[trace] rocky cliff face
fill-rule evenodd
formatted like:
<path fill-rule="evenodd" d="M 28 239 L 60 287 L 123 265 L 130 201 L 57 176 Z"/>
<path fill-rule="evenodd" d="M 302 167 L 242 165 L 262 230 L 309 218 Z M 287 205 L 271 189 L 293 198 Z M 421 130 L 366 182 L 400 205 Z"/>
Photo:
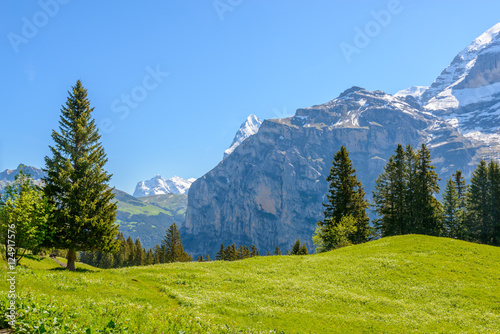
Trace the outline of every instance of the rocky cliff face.
<path fill-rule="evenodd" d="M 423 142 L 429 147 L 443 186 L 449 176 L 460 168 L 468 178 L 481 157 L 500 158 L 500 23 L 480 36 L 456 56 L 449 67 L 445 69 L 430 87 L 413 87 L 399 92 L 393 96 L 380 91 L 370 92 L 358 87 L 349 88 L 337 98 L 327 103 L 298 110 L 293 117 L 264 121 L 257 133 L 249 137 L 216 167 L 193 184 L 189 193 L 186 221 L 182 230 L 187 250 L 195 255 L 207 252 L 215 253 L 221 243 L 254 244 L 262 251 L 273 250 L 277 244 L 282 250 L 289 249 L 295 239 L 299 238 L 312 247 L 312 237 L 316 221 L 321 218 L 328 185 L 325 179 L 329 171 L 334 153 L 343 145 L 347 147 L 359 177 L 370 197 L 377 176 L 382 172 L 388 158 L 393 154 L 397 144 L 418 146 Z"/>
<path fill-rule="evenodd" d="M 354 86 L 329 103 L 298 110 L 294 117 L 264 121 L 258 133 L 248 138 L 214 169 L 192 184 L 188 198 L 188 209 L 183 233 L 186 249 L 193 253 L 215 252 L 221 243 L 254 244 L 262 251 L 273 250 L 278 244 L 282 250 L 289 249 L 296 238 L 303 240 L 312 248 L 311 238 L 315 228 L 316 221 L 322 217 L 323 211 L 322 203 L 328 187 L 325 179 L 329 171 L 334 153 L 343 145 L 347 147 L 359 177 L 369 194 L 373 188 L 373 181 L 383 169 L 387 158 L 392 155 L 397 143 L 417 145 L 422 142 L 428 143 L 432 150 L 436 165 L 445 176 L 455 171 L 446 169 L 450 162 L 469 171 L 467 165 L 476 154 L 476 149 L 449 125 L 424 110 L 413 97 L 397 98 L 379 91 L 371 92 Z"/>

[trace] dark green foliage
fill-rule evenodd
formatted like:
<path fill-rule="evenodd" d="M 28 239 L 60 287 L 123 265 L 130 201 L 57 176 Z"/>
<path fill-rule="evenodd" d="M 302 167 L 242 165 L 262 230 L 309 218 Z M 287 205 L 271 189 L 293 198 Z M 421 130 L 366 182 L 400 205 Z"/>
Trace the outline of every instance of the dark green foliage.
<path fill-rule="evenodd" d="M 253 257 L 260 256 L 259 252 L 256 247 L 257 246 L 253 245 L 251 246 L 250 257 Z"/>
<path fill-rule="evenodd" d="M 456 186 L 455 188 L 455 183 L 451 177 L 447 182 L 444 194 L 443 195 L 443 214 L 444 232 L 444 236 L 451 237 L 455 237 L 460 229 L 459 201 Z"/>
<path fill-rule="evenodd" d="M 75 251 L 94 251 L 111 252 L 116 251 L 118 227 L 115 223 L 117 207 L 112 190 L 108 185 L 111 177 L 104 169 L 107 160 L 95 122 L 91 115 L 92 111 L 86 90 L 79 80 L 69 93 L 66 105 L 62 107 L 59 131 L 53 131 L 51 136 L 56 145 L 50 148 L 52 157 L 45 157 L 45 171 L 48 175 L 43 180 L 45 184 L 44 191 L 49 201 L 54 207 L 54 221 L 53 225 L 54 237 L 49 246 L 68 249 L 68 269 L 74 270 Z"/>
<path fill-rule="evenodd" d="M 500 167 L 498 162 L 492 161 L 488 164 L 482 160 L 473 173 L 469 190 L 467 194 L 467 203 L 466 207 L 467 211 L 466 217 L 467 236 L 468 240 L 493 245 L 500 245 Z"/>
<path fill-rule="evenodd" d="M 305 243 L 303 243 L 300 247 L 298 254 L 299 255 L 308 255 L 308 252 L 307 247 Z"/>
<path fill-rule="evenodd" d="M 216 254 L 216 260 L 221 261 L 225 260 L 224 250 L 224 246 L 222 243 L 220 249 Z"/>
<path fill-rule="evenodd" d="M 439 236 L 443 230 L 441 218 L 441 205 L 434 195 L 439 193 L 438 176 L 434 171 L 435 167 L 431 163 L 432 161 L 430 153 L 425 144 L 422 144 L 420 149 L 417 155 L 418 159 L 415 190 L 414 223 L 414 229 L 413 233 L 425 234 Z"/>
<path fill-rule="evenodd" d="M 275 251 L 274 250 L 274 255 L 282 255 L 281 252 L 281 251 L 278 245 L 277 244 Z"/>
<path fill-rule="evenodd" d="M 292 246 L 292 248 L 290 252 L 290 255 L 299 255 L 300 247 L 301 247 L 301 243 L 299 239 L 298 238 Z"/>
<path fill-rule="evenodd" d="M 394 155 L 390 158 L 382 174 L 376 179 L 375 190 L 373 194 L 375 211 L 381 217 L 376 221 L 376 226 L 384 237 L 386 236 L 416 233 L 432 235 L 440 235 L 443 230 L 441 215 L 441 205 L 434 196 L 439 192 L 438 177 L 431 163 L 430 152 L 423 143 L 418 153 L 408 144 L 405 152 L 402 145 L 398 145 Z"/>
<path fill-rule="evenodd" d="M 392 235 L 405 234 L 409 232 L 409 228 L 406 226 L 408 221 L 407 216 L 406 203 L 408 195 L 408 168 L 407 157 L 402 145 L 398 145 L 394 155 L 389 160 L 385 168 L 383 173 L 379 175 L 375 182 L 375 190 L 373 193 L 373 197 L 377 214 L 381 217 L 377 222 L 377 226 L 383 236 L 388 236 Z"/>
<path fill-rule="evenodd" d="M 170 226 L 164 239 L 162 243 L 165 248 L 165 262 L 169 263 L 174 262 L 188 262 L 192 260 L 190 255 L 185 252 L 182 244 L 182 240 L 180 236 L 180 233 L 175 223 Z"/>
<path fill-rule="evenodd" d="M 341 149 L 334 155 L 333 165 L 327 178 L 329 185 L 329 191 L 327 195 L 328 203 L 324 204 L 324 220 L 318 222 L 318 231 L 316 240 L 323 244 L 322 249 L 326 251 L 335 247 L 334 242 L 335 237 L 334 232 L 334 228 L 344 216 L 351 215 L 356 221 L 356 231 L 350 237 L 352 243 L 361 243 L 368 240 L 369 232 L 369 220 L 366 211 L 369 205 L 365 198 L 365 192 L 361 183 L 358 181 L 355 168 L 353 167 L 347 151 L 345 147 L 341 145 Z"/>

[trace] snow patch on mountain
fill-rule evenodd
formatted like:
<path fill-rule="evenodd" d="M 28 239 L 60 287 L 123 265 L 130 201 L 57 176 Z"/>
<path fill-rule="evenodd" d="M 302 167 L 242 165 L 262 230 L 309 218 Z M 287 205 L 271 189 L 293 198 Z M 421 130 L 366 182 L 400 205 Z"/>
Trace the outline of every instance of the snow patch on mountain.
<path fill-rule="evenodd" d="M 398 91 L 394 96 L 403 98 L 407 96 L 412 96 L 418 100 L 416 101 L 419 101 L 421 97 L 429 88 L 429 86 L 412 86 L 412 87 L 402 90 Z"/>
<path fill-rule="evenodd" d="M 138 182 L 135 190 L 133 194 L 134 197 L 142 197 L 154 195 L 169 194 L 169 193 L 176 194 L 186 194 L 188 191 L 191 185 L 196 179 L 192 178 L 186 180 L 180 177 L 175 176 L 170 179 L 165 179 L 160 176 L 162 175 L 158 175 L 153 178 L 149 180 Z"/>
<path fill-rule="evenodd" d="M 236 134 L 230 147 L 224 151 L 223 159 L 230 155 L 241 143 L 249 137 L 257 133 L 263 121 L 253 114 L 248 116 L 244 123 L 242 124 Z"/>
<path fill-rule="evenodd" d="M 476 64 L 478 57 L 493 53 L 500 53 L 500 22 L 477 38 L 468 46 L 457 55 L 452 62 L 441 74 L 434 82 L 429 89 L 425 91 L 422 97 L 422 101 L 427 109 L 431 110 L 454 109 L 462 107 L 464 102 L 469 101 L 469 103 L 479 100 L 475 95 L 478 91 L 467 91 L 459 92 L 465 88 L 460 86 L 471 72 Z M 478 88 L 486 86 L 492 83 L 481 77 L 479 83 L 475 81 L 474 85 Z M 500 92 L 494 86 L 495 90 L 484 89 L 491 95 Z M 457 98 L 458 94 L 462 98 Z"/>

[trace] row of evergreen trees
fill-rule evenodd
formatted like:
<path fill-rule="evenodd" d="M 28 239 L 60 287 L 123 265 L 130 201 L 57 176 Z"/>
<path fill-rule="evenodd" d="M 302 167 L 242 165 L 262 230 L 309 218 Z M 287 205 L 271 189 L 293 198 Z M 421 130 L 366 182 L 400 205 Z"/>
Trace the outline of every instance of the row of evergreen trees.
<path fill-rule="evenodd" d="M 188 262 L 192 261 L 192 257 L 184 251 L 179 231 L 175 223 L 168 228 L 164 239 L 161 244 L 154 247 L 146 251 L 142 246 L 138 237 L 135 242 L 130 236 L 125 240 L 124 235 L 120 232 L 118 235 L 118 249 L 116 253 L 107 253 L 98 251 L 90 252 L 81 252 L 79 256 L 81 262 L 101 268 L 115 268 L 131 266 L 137 266 L 176 262 Z"/>
<path fill-rule="evenodd" d="M 435 197 L 439 191 L 438 178 L 431 163 L 431 156 L 425 145 L 416 153 L 409 145 L 405 150 L 399 144 L 394 155 L 390 158 L 383 172 L 376 181 L 376 187 L 374 193 L 375 210 L 381 218 L 377 220 L 377 227 L 383 236 L 414 233 L 443 236 L 492 245 L 500 245 L 500 167 L 498 162 L 481 160 L 472 175 L 469 187 L 466 183 L 461 170 L 457 170 L 447 181 L 441 203 Z"/>
<path fill-rule="evenodd" d="M 329 181 L 328 201 L 325 205 L 324 219 L 319 221 L 313 240 L 319 252 L 326 251 L 347 245 L 361 243 L 378 236 L 387 236 L 409 234 L 423 234 L 437 236 L 443 236 L 492 245 L 500 245 L 500 166 L 498 162 L 481 160 L 472 175 L 469 187 L 465 181 L 461 170 L 457 170 L 447 182 L 441 203 L 435 198 L 440 189 L 438 183 L 439 179 L 432 162 L 431 155 L 426 145 L 422 144 L 419 150 L 415 150 L 409 145 L 405 148 L 398 144 L 394 155 L 390 157 L 383 171 L 376 180 L 372 207 L 378 217 L 374 222 L 374 226 L 370 227 L 367 212 L 370 205 L 366 199 L 365 192 L 344 146 L 336 153 L 327 181 Z"/>

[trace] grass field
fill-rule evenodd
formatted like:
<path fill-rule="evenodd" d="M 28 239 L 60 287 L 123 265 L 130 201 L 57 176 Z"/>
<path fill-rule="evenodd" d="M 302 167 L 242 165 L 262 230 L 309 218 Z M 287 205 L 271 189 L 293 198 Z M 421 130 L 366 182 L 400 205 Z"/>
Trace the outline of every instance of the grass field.
<path fill-rule="evenodd" d="M 230 333 L 238 332 L 281 333 L 500 333 L 500 248 L 441 238 L 413 235 L 387 238 L 318 255 L 258 257 L 236 262 L 181 263 L 107 270 L 98 270 L 81 264 L 78 272 L 61 271 L 55 262 L 49 259 L 28 259 L 23 266 L 17 269 L 18 292 L 23 296 L 19 302 L 20 316 L 19 327 L 42 327 L 50 333 Z M 5 301 L 7 282 L 3 279 L 0 284 Z"/>

